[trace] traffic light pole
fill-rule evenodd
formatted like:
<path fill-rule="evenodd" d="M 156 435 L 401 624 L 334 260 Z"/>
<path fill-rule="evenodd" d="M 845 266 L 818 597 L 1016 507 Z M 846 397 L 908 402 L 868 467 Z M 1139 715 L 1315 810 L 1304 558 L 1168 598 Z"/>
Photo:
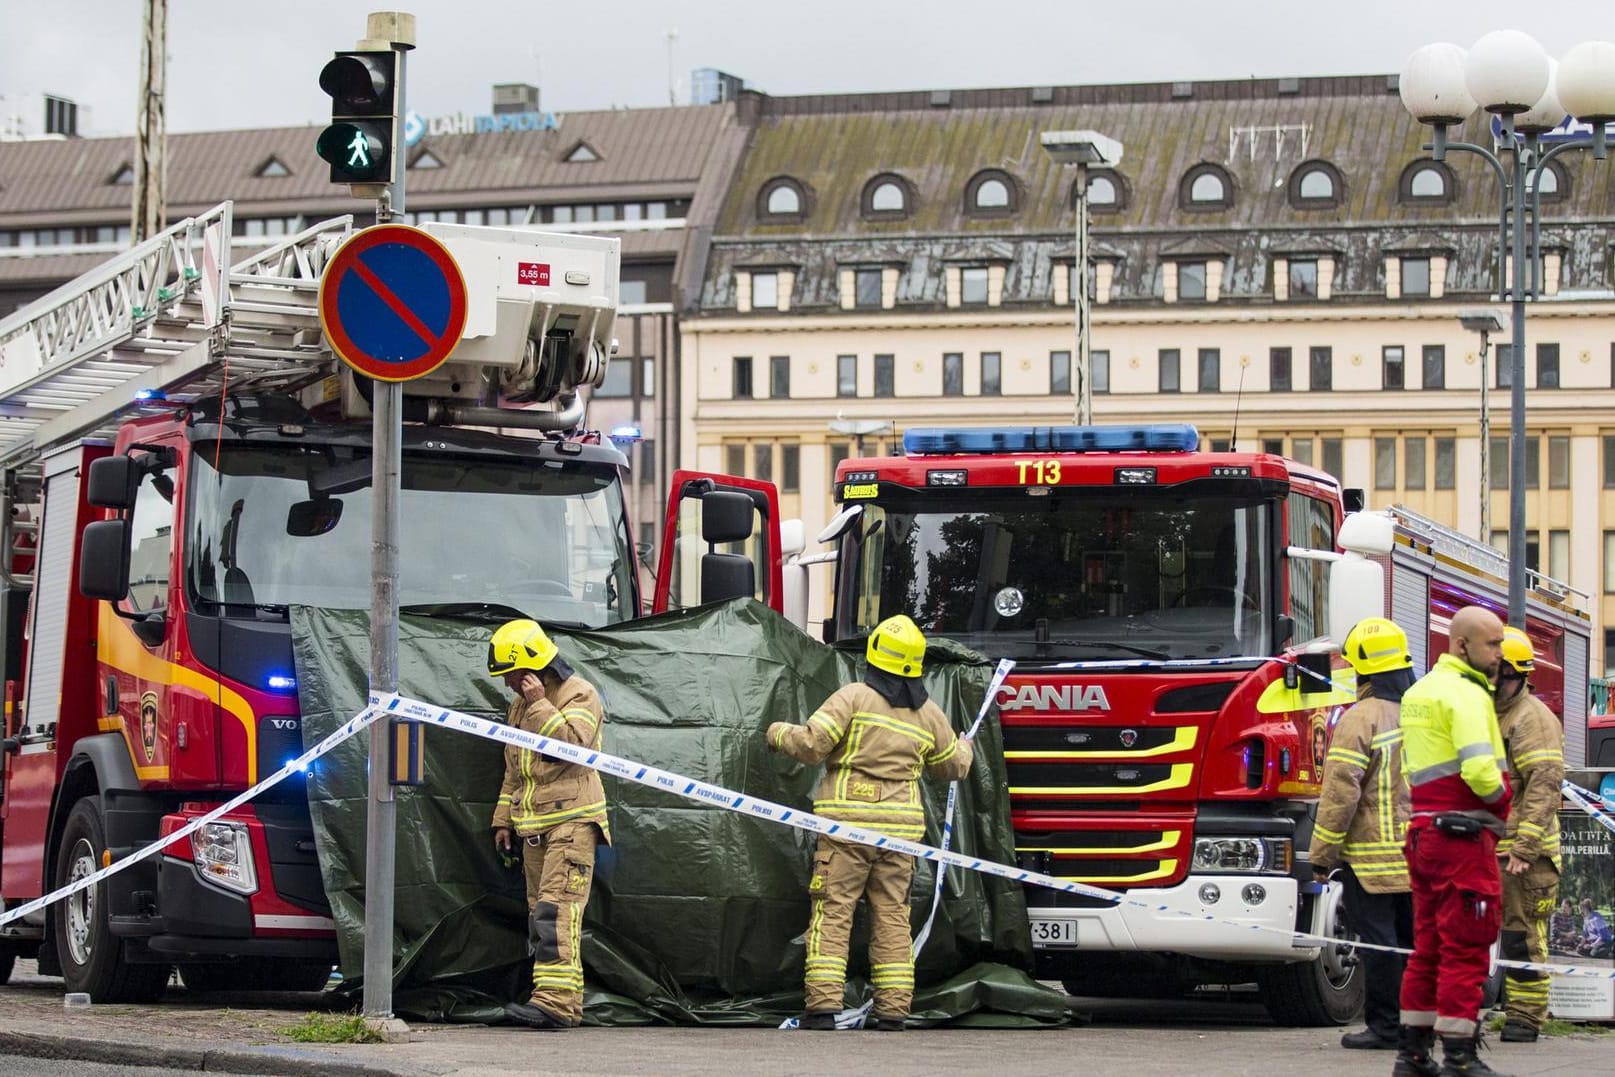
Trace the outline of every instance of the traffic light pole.
<path fill-rule="evenodd" d="M 385 695 L 397 689 L 399 541 L 399 502 L 401 479 L 401 383 L 377 380 L 373 396 L 371 651 L 370 692 Z M 369 730 L 368 794 L 363 979 L 363 1014 L 369 1019 L 384 1020 L 392 1017 L 394 912 L 396 847 L 396 805 L 391 781 L 389 724 L 374 723 Z M 415 47 L 415 19 L 411 13 L 377 12 L 368 15 L 366 40 L 359 42 L 359 49 L 391 49 L 397 52 L 393 125 L 392 182 L 377 191 L 377 223 L 384 223 L 405 210 L 405 164 L 400 137 L 404 118 L 406 53 Z"/>

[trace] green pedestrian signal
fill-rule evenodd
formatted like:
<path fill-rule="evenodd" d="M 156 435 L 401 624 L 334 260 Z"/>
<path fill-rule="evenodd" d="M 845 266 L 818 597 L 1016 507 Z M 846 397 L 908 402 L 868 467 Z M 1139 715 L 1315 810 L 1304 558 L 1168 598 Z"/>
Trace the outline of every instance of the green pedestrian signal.
<path fill-rule="evenodd" d="M 320 72 L 320 86 L 332 99 L 331 125 L 324 129 L 317 140 L 317 154 L 330 165 L 330 180 L 335 183 L 361 184 L 387 184 L 392 180 L 395 129 L 398 112 L 396 72 L 398 55 L 392 50 L 337 53 Z"/>

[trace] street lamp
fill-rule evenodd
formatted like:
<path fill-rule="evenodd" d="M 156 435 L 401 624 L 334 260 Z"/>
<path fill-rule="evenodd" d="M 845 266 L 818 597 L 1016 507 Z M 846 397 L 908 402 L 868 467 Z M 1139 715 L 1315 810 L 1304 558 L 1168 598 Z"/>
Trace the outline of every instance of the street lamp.
<path fill-rule="evenodd" d="M 1508 323 L 1500 312 L 1488 308 L 1459 311 L 1459 321 L 1464 329 L 1480 333 L 1480 436 L 1480 514 L 1479 537 L 1481 541 L 1489 544 L 1491 540 L 1489 398 L 1488 356 L 1490 335 L 1507 328 Z"/>
<path fill-rule="evenodd" d="M 1399 80 L 1402 104 L 1415 119 L 1433 127 L 1431 158 L 1442 162 L 1450 149 L 1480 155 L 1492 166 L 1500 190 L 1498 293 L 1512 304 L 1509 559 L 1509 622 L 1525 625 L 1525 372 L 1525 298 L 1536 296 L 1538 290 L 1540 179 L 1552 158 L 1571 149 L 1590 148 L 1597 160 L 1606 159 L 1606 123 L 1615 119 L 1615 43 L 1586 42 L 1569 49 L 1557 67 L 1535 40 L 1520 31 L 1504 30 L 1483 36 L 1468 52 L 1448 42 L 1428 45 L 1416 50 L 1405 63 Z M 1486 147 L 1447 140 L 1448 127 L 1465 122 L 1479 108 L 1494 116 L 1508 164 Z M 1590 127 L 1590 131 L 1571 131 L 1565 121 L 1571 117 Z"/>
<path fill-rule="evenodd" d="M 1041 145 L 1056 164 L 1073 164 L 1077 166 L 1075 205 L 1076 212 L 1073 293 L 1075 312 L 1076 351 L 1072 377 L 1075 402 L 1075 422 L 1081 426 L 1092 423 L 1092 394 L 1090 378 L 1090 303 L 1088 290 L 1089 242 L 1088 182 L 1087 171 L 1089 166 L 1114 167 L 1122 157 L 1123 147 L 1121 143 L 1095 131 L 1077 130 L 1073 131 L 1046 131 L 1041 134 Z"/>
<path fill-rule="evenodd" d="M 864 437 L 872 435 L 884 436 L 894 432 L 895 426 L 891 420 L 857 419 L 845 419 L 838 413 L 837 417 L 828 423 L 828 428 L 832 433 L 856 438 L 856 452 L 859 457 L 864 456 Z"/>

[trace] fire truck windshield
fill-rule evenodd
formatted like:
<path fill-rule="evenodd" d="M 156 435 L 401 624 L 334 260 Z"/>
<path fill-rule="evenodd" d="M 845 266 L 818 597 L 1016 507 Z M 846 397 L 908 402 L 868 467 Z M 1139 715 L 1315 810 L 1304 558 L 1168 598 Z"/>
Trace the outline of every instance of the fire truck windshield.
<path fill-rule="evenodd" d="M 1272 507 L 1260 500 L 1229 497 L 1183 497 L 1104 489 L 1059 491 L 1036 500 L 984 490 L 963 501 L 961 491 L 949 491 L 946 506 L 920 493 L 869 503 L 841 543 L 837 604 L 841 636 L 866 634 L 885 617 L 906 612 L 928 633 L 947 636 L 996 657 L 1073 659 L 1190 658 L 1270 653 Z"/>
<path fill-rule="evenodd" d="M 634 563 L 616 468 L 596 463 L 482 455 L 404 453 L 400 508 L 399 604 L 491 603 L 504 605 L 553 622 L 599 627 L 635 616 Z M 188 597 L 200 611 L 243 617 L 296 604 L 336 608 L 367 608 L 370 602 L 372 505 L 368 451 L 313 445 L 224 444 L 215 471 L 213 453 L 196 453 L 188 479 L 185 570 Z"/>

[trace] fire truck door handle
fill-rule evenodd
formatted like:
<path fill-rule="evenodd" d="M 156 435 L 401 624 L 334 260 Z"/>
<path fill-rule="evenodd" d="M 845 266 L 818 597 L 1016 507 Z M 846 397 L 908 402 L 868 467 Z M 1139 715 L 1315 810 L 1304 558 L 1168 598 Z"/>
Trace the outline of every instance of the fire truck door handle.
<path fill-rule="evenodd" d="M 107 676 L 106 706 L 105 710 L 106 716 L 116 716 L 119 712 L 119 700 L 116 676 Z"/>

